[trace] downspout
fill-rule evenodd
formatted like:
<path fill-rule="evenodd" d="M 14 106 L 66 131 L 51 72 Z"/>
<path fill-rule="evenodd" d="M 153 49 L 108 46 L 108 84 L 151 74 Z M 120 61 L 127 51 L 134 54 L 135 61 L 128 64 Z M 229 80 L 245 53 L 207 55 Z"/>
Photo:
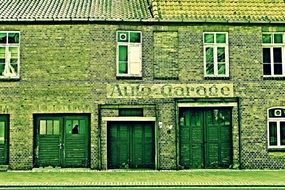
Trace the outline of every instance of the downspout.
<path fill-rule="evenodd" d="M 238 134 L 239 142 L 238 140 L 239 144 L 239 148 L 238 153 L 239 151 L 239 158 L 238 156 L 239 160 L 239 169 L 243 169 L 241 167 L 241 148 L 242 150 L 241 141 L 242 143 L 241 138 L 241 120 L 240 105 L 240 98 L 238 98 Z"/>
<path fill-rule="evenodd" d="M 101 144 L 101 139 L 102 141 L 101 136 L 101 105 L 98 105 L 98 140 L 99 138 L 98 143 L 98 153 L 99 151 L 98 158 L 98 166 L 101 171 L 102 169 L 102 154 L 101 149 L 102 151 Z"/>

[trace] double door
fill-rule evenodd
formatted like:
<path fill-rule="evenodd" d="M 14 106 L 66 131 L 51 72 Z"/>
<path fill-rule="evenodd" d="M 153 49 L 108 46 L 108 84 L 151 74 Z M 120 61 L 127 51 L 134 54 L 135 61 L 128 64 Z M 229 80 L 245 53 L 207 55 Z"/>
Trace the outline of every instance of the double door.
<path fill-rule="evenodd" d="M 232 163 L 232 139 L 231 112 L 231 108 L 184 108 L 180 110 L 180 156 L 180 165 L 186 168 L 228 168 Z"/>
<path fill-rule="evenodd" d="M 36 134 L 35 145 L 35 161 L 36 166 L 41 167 L 51 166 L 54 167 L 89 167 L 89 121 L 87 116 L 60 116 L 56 117 L 52 116 L 40 116 L 36 117 L 35 130 Z"/>
<path fill-rule="evenodd" d="M 108 122 L 108 134 L 107 139 L 108 143 L 107 150 L 108 164 L 108 168 L 154 168 L 154 123 L 150 122 Z"/>

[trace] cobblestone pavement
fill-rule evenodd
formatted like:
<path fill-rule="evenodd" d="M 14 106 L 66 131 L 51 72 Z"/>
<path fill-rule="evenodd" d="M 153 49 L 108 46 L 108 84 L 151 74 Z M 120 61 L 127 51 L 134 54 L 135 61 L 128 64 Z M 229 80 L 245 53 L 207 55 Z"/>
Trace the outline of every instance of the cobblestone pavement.
<path fill-rule="evenodd" d="M 207 181 L 202 176 L 200 181 L 196 179 L 194 181 L 180 182 L 126 182 L 20 182 L 8 182 L 6 183 L 0 182 L 0 187 L 285 187 L 285 179 L 281 179 L 277 182 L 271 183 L 265 182 L 262 180 L 249 181 L 247 180 L 231 180 L 229 181 L 221 180 L 218 178 L 213 177 L 211 181 Z M 18 172 L 29 173 L 62 172 L 96 172 L 100 173 L 119 172 L 135 172 L 139 173 L 146 172 L 159 172 L 161 171 L 147 170 L 114 170 L 100 171 L 88 169 L 77 169 L 65 168 L 67 169 L 59 168 L 35 168 L 37 169 L 20 171 L 10 170 L 6 171 L 9 173 Z M 206 170 L 184 170 L 178 171 L 172 170 L 162 171 L 166 173 L 171 172 L 183 172 L 196 173 L 208 171 Z M 231 170 L 216 170 L 214 171 L 221 171 L 227 173 L 227 171 L 233 172 Z M 243 170 L 235 170 L 235 172 L 243 172 Z M 207 170 L 209 171 L 213 172 L 213 170 Z M 249 171 L 254 171 L 253 169 Z M 260 171 L 259 169 L 255 171 Z M 274 171 L 275 170 L 269 170 Z M 278 170 L 275 171 L 278 172 Z"/>

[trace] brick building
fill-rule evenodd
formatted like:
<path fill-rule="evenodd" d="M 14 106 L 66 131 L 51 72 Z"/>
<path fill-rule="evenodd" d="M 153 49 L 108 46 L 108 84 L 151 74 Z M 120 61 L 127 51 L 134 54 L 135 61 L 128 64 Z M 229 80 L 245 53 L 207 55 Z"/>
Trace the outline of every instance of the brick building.
<path fill-rule="evenodd" d="M 174 169 L 216 168 L 285 168 L 285 94 L 282 90 L 285 86 L 285 4 L 283 0 L 206 0 L 201 2 L 194 0 L 118 0 L 114 1 L 70 0 L 28 0 L 24 1 L 2 0 L 0 9 L 0 165 L 15 169 L 30 169 L 38 167 L 83 167 L 95 169 L 127 168 Z"/>

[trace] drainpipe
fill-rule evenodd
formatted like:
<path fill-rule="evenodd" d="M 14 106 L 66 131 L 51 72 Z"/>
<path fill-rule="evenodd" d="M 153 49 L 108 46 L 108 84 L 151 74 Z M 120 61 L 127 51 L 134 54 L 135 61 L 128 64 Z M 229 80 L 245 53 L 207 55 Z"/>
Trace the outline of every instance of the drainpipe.
<path fill-rule="evenodd" d="M 241 137 L 241 120 L 240 105 L 240 98 L 238 98 L 238 134 L 239 142 L 238 140 L 239 144 L 239 151 L 238 149 L 239 155 L 239 169 L 241 169 L 241 151 L 242 147 L 241 142 L 242 144 Z"/>

